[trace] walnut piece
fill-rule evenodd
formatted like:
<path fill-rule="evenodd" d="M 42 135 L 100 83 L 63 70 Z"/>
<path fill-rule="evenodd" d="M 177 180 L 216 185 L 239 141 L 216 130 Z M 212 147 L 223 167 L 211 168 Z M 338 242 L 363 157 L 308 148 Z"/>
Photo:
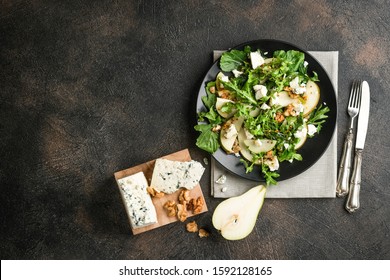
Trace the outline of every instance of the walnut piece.
<path fill-rule="evenodd" d="M 156 190 L 152 187 L 147 187 L 147 192 L 153 197 L 160 198 L 164 196 L 165 194 L 162 192 Z"/>
<path fill-rule="evenodd" d="M 195 214 L 198 214 L 202 211 L 204 203 L 203 198 L 199 196 L 197 199 L 193 198 L 191 198 L 188 204 L 187 209 L 188 211 L 192 211 L 194 215 Z"/>
<path fill-rule="evenodd" d="M 170 217 L 172 217 L 176 216 L 177 212 L 178 212 L 177 210 L 176 203 L 174 202 L 175 201 L 169 200 L 162 206 L 167 210 L 167 215 Z"/>
<path fill-rule="evenodd" d="M 280 123 L 283 122 L 283 121 L 285 118 L 283 114 L 279 112 L 277 112 L 275 117 L 276 121 Z"/>
<path fill-rule="evenodd" d="M 183 200 L 183 204 L 177 204 L 177 216 L 180 221 L 183 222 L 187 219 L 188 215 L 186 202 L 184 201 Z"/>
<path fill-rule="evenodd" d="M 209 232 L 208 232 L 204 229 L 201 228 L 201 230 L 200 228 L 198 234 L 200 238 L 207 237 L 209 236 Z"/>
<path fill-rule="evenodd" d="M 187 204 L 190 200 L 190 191 L 186 189 L 187 190 L 181 190 L 181 192 L 180 192 L 178 200 L 179 200 L 179 203 L 183 204 L 184 200 Z"/>
<path fill-rule="evenodd" d="M 188 232 L 197 232 L 198 230 L 198 226 L 196 222 L 197 221 L 192 221 L 194 222 L 190 222 L 186 224 L 186 228 Z"/>

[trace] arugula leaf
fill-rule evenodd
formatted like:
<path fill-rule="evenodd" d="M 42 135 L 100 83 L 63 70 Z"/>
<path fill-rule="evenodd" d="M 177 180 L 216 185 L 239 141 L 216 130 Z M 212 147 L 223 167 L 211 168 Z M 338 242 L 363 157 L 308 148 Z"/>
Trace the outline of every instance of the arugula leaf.
<path fill-rule="evenodd" d="M 247 53 L 245 51 L 235 50 L 230 50 L 232 51 L 225 52 L 222 54 L 220 62 L 220 67 L 222 71 L 229 72 L 233 70 L 238 68 L 239 66 L 243 65 L 247 57 Z"/>
<path fill-rule="evenodd" d="M 295 149 L 293 144 L 290 144 L 290 147 L 287 149 L 283 150 L 283 152 L 278 155 L 278 158 L 280 162 L 282 162 L 288 160 L 295 160 L 302 161 L 302 155 L 298 154 Z"/>
<path fill-rule="evenodd" d="M 204 118 L 207 118 L 210 124 L 216 125 L 222 123 L 222 118 L 216 111 L 212 106 L 209 111 L 205 112 L 200 112 L 198 113 L 198 117 L 199 121 L 204 121 Z"/>
<path fill-rule="evenodd" d="M 201 133 L 197 139 L 196 144 L 198 147 L 210 153 L 213 153 L 220 148 L 218 133 L 212 131 L 212 129 L 213 125 L 209 124 L 199 124 L 194 127 L 196 131 L 200 131 Z"/>
<path fill-rule="evenodd" d="M 237 80 L 232 80 L 231 82 L 227 82 L 221 81 L 225 88 L 234 92 L 236 95 L 238 97 L 244 101 L 248 102 L 252 104 L 257 104 L 257 102 L 253 95 L 251 91 L 248 91 L 244 89 L 240 89 L 240 88 L 237 84 Z"/>
<path fill-rule="evenodd" d="M 210 88 L 216 86 L 216 82 L 214 81 L 207 83 L 205 89 L 206 87 L 206 95 L 204 96 L 202 96 L 202 100 L 205 106 L 209 109 L 213 107 L 215 105 L 217 97 L 215 94 L 211 93 Z"/>
<path fill-rule="evenodd" d="M 266 180 L 267 187 L 269 185 L 277 185 L 277 181 L 275 179 L 279 177 L 281 175 L 276 172 L 273 172 L 269 171 L 269 167 L 267 165 L 263 164 L 262 165 L 262 172 Z"/>
<path fill-rule="evenodd" d="M 287 51 L 287 52 L 283 50 L 279 50 L 274 52 L 274 57 L 281 59 L 285 64 L 283 65 L 288 68 L 287 69 L 286 73 L 292 73 L 298 71 L 300 65 L 304 63 L 304 53 L 300 52 L 301 51 L 291 50 Z"/>
<path fill-rule="evenodd" d="M 329 117 L 326 115 L 330 110 L 328 106 L 323 107 L 322 104 L 312 112 L 309 119 L 307 123 L 310 124 L 312 124 L 318 126 L 325 122 L 325 119 Z M 317 131 L 318 133 L 318 130 Z"/>

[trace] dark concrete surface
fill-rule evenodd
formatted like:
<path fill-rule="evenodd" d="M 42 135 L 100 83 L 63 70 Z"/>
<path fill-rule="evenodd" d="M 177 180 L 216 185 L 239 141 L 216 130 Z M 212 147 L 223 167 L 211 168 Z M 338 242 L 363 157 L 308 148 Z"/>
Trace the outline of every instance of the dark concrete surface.
<path fill-rule="evenodd" d="M 0 5 L 0 209 L 0 259 L 390 259 L 390 180 L 389 107 L 390 1 L 325 1 L 118 1 L 4 1 Z M 213 49 L 225 49 L 244 42 L 262 38 L 278 39 L 290 42 L 308 50 L 339 50 L 339 85 L 338 140 L 340 149 L 348 123 L 346 108 L 351 80 L 358 78 L 367 79 L 371 88 L 371 113 L 366 147 L 363 157 L 361 209 L 352 215 L 344 211 L 344 199 L 270 199 L 266 201 L 253 233 L 243 241 L 226 241 L 212 228 L 211 217 L 214 209 L 220 201 L 209 196 L 210 174 L 208 168 L 201 183 L 210 211 L 196 220 L 211 232 L 210 238 L 202 239 L 185 231 L 184 225 L 177 223 L 136 236 L 132 236 L 113 176 L 115 172 L 188 147 L 194 160 L 202 160 L 206 155 L 195 146 L 196 133 L 192 130 L 194 101 L 203 76 L 211 64 Z"/>

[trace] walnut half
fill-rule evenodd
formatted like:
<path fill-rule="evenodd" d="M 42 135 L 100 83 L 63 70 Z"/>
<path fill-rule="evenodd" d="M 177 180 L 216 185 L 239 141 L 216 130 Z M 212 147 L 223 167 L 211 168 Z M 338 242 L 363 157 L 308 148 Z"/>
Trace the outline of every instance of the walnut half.
<path fill-rule="evenodd" d="M 169 217 L 173 217 L 176 216 L 177 212 L 177 210 L 176 203 L 174 201 L 170 200 L 169 200 L 162 206 L 167 210 L 167 214 Z"/>
<path fill-rule="evenodd" d="M 147 187 L 147 192 L 153 197 L 160 198 L 164 196 L 165 194 L 162 192 L 156 190 L 152 187 Z"/>
<path fill-rule="evenodd" d="M 180 221 L 183 222 L 187 219 L 188 215 L 186 202 L 184 201 L 183 200 L 183 204 L 177 204 L 177 216 Z"/>
<path fill-rule="evenodd" d="M 204 203 L 202 197 L 198 197 L 197 199 L 193 198 L 190 201 L 188 205 L 187 209 L 193 212 L 193 214 L 198 214 L 202 211 Z"/>
<path fill-rule="evenodd" d="M 190 191 L 186 189 L 187 190 L 181 190 L 181 191 L 178 198 L 179 202 L 179 203 L 183 204 L 184 200 L 187 204 L 190 200 Z"/>
<path fill-rule="evenodd" d="M 196 222 L 197 221 L 192 221 L 194 222 L 190 222 L 186 224 L 186 228 L 188 232 L 197 232 L 198 230 L 198 226 Z"/>

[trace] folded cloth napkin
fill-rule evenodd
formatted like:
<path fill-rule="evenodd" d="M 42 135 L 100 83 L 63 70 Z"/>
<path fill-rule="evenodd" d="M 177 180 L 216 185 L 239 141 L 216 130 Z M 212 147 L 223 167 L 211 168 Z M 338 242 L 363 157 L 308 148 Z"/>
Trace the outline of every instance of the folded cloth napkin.
<path fill-rule="evenodd" d="M 327 150 L 319 160 L 310 168 L 296 177 L 279 182 L 276 186 L 270 185 L 267 189 L 266 198 L 331 198 L 335 197 L 337 178 L 337 127 L 332 140 Z M 211 157 L 211 195 L 217 198 L 226 198 L 239 195 L 251 188 L 259 184 L 255 182 L 238 176 L 231 173 Z M 328 74 L 334 86 L 337 96 L 338 80 L 338 51 L 309 51 L 310 54 L 320 62 Z M 226 180 L 224 184 L 215 183 L 222 175 L 226 176 Z M 219 58 L 223 51 L 214 51 L 214 60 Z"/>

